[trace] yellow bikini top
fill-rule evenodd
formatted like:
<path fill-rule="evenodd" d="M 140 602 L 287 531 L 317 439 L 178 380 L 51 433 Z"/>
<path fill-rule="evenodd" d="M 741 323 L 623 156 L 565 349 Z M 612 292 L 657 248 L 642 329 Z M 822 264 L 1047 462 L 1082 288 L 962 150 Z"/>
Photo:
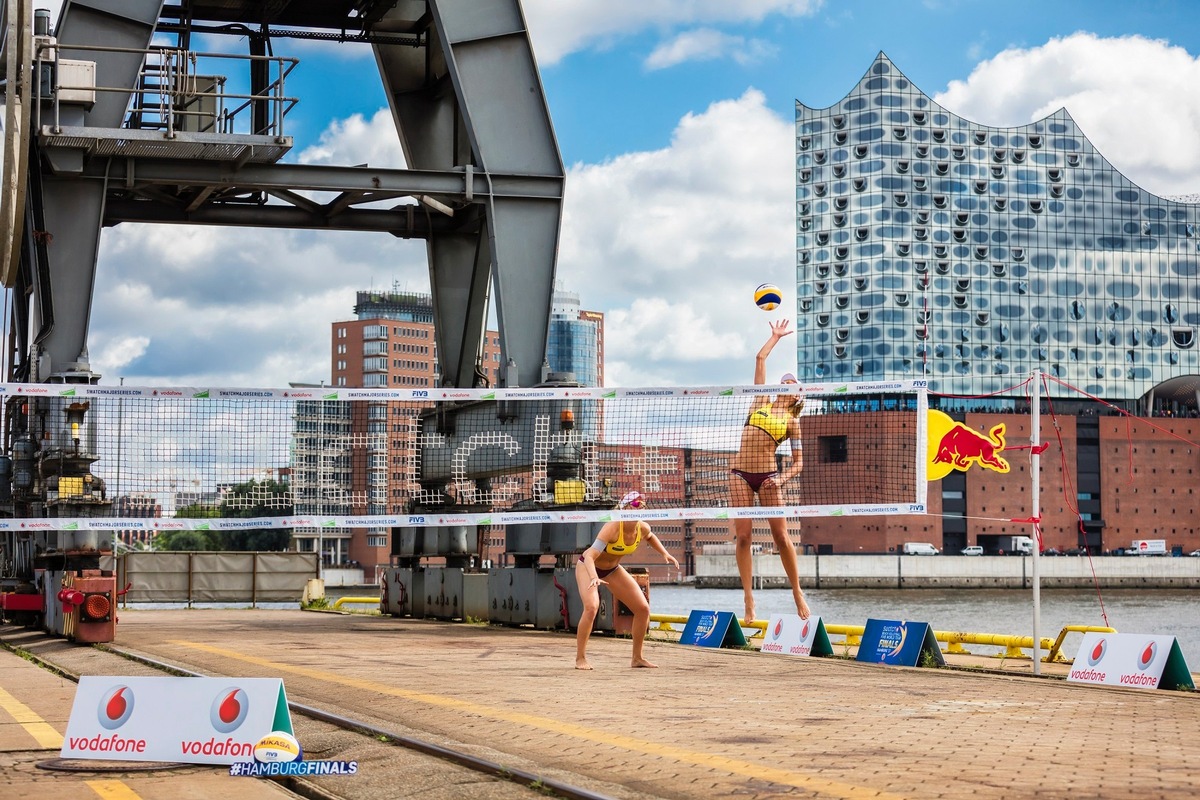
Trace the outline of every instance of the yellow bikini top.
<path fill-rule="evenodd" d="M 607 544 L 605 552 L 614 555 L 622 556 L 627 555 L 635 551 L 639 545 L 641 540 L 641 527 L 640 523 L 635 523 L 635 535 L 632 543 L 627 544 L 625 540 L 624 524 L 624 520 L 620 520 L 619 525 L 618 541 Z"/>
<path fill-rule="evenodd" d="M 769 402 L 750 413 L 745 426 L 757 428 L 767 433 L 774 439 L 777 444 L 782 443 L 787 437 L 787 430 L 790 418 L 773 414 L 771 404 Z"/>

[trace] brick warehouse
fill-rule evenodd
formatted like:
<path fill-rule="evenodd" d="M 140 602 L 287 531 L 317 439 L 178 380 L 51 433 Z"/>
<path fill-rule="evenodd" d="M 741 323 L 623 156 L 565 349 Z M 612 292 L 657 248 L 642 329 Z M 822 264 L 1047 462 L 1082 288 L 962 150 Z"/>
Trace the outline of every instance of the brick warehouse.
<path fill-rule="evenodd" d="M 1050 445 L 1040 457 L 1040 510 L 1043 547 L 1066 551 L 1086 545 L 1095 553 L 1129 546 L 1132 540 L 1145 538 L 1166 539 L 1168 547 L 1188 552 L 1200 548 L 1200 503 L 1196 491 L 1200 451 L 1194 443 L 1200 435 L 1200 419 L 1112 415 L 1050 416 L 1042 413 L 1039 440 Z M 964 546 L 979 544 L 992 553 L 1003 535 L 1028 535 L 1032 527 L 1025 521 L 1032 513 L 1029 449 L 1031 416 L 1013 413 L 970 413 L 951 415 L 979 432 L 1004 422 L 1008 447 L 1003 453 L 1012 469 L 1005 474 L 975 466 L 929 483 L 928 514 L 863 517 L 827 517 L 804 521 L 802 538 L 805 548 L 836 553 L 897 553 L 904 541 L 929 541 L 946 553 L 956 553 Z M 872 470 L 870 452 L 851 445 L 847 454 L 849 468 Z"/>

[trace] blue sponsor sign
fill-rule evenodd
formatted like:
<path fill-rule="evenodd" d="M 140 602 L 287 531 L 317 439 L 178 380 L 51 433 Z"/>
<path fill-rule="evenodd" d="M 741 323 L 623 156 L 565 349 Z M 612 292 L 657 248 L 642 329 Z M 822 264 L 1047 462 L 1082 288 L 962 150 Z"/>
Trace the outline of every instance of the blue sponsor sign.
<path fill-rule="evenodd" d="M 679 641 L 684 644 L 713 648 L 728 647 L 745 647 L 747 642 L 735 615 L 731 612 L 720 612 L 692 610 Z"/>
<path fill-rule="evenodd" d="M 945 662 L 930 625 L 922 622 L 868 619 L 859 645 L 856 660 L 864 662 L 914 667 L 927 665 L 931 662 L 943 667 Z"/>

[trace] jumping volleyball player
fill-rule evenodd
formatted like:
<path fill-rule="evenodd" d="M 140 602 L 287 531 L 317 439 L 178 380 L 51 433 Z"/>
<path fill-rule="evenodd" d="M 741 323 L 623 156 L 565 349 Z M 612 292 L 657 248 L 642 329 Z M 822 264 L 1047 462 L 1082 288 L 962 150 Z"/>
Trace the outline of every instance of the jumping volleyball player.
<path fill-rule="evenodd" d="M 761 506 L 782 506 L 782 486 L 803 470 L 803 458 L 799 417 L 805 401 L 801 395 L 780 395 L 768 400 L 757 400 L 742 429 L 740 447 L 731 464 L 729 482 L 731 507 L 753 507 L 756 494 Z M 755 606 L 752 588 L 753 562 L 751 546 L 752 520 L 745 518 L 733 520 L 736 561 L 744 594 L 745 612 L 744 621 L 748 623 L 755 620 Z M 767 521 L 791 587 L 798 615 L 806 619 L 811 615 L 799 583 L 796 551 L 788 537 L 785 518 L 773 517 Z M 770 323 L 771 335 L 756 355 L 754 381 L 756 385 L 766 384 L 766 361 L 778 341 L 791 333 L 788 319 Z M 792 457 L 790 465 L 782 473 L 777 470 L 775 453 L 784 440 L 790 440 Z M 792 373 L 781 376 L 780 384 L 794 384 L 798 381 Z"/>
<path fill-rule="evenodd" d="M 643 645 L 649 622 L 649 603 L 635 580 L 619 563 L 622 558 L 634 552 L 643 540 L 661 554 L 669 565 L 679 566 L 677 559 L 668 552 L 646 522 L 639 520 L 630 524 L 622 520 L 608 522 L 600 530 L 594 543 L 581 554 L 576 565 L 576 577 L 583 608 L 577 631 L 576 669 L 592 670 L 586 658 L 586 648 L 599 607 L 599 585 L 606 585 L 615 599 L 633 611 L 634 619 L 632 628 L 633 642 L 631 668 L 654 668 L 658 666 L 643 658 Z M 644 498 L 639 492 L 631 491 L 624 496 L 618 505 L 619 509 L 630 508 L 639 509 L 644 507 Z"/>

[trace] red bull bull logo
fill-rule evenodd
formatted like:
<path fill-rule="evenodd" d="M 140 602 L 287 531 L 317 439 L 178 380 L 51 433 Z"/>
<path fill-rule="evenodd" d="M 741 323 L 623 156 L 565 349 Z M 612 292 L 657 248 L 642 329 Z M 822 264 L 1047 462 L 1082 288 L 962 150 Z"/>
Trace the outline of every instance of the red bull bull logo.
<path fill-rule="evenodd" d="M 928 456 L 927 471 L 929 480 L 939 480 L 954 470 L 967 471 L 973 464 L 1002 473 L 1007 473 L 1011 470 L 1008 461 L 1000 455 L 1005 448 L 1005 424 L 999 423 L 984 434 L 952 419 L 942 411 L 930 410 L 928 414 Z"/>

